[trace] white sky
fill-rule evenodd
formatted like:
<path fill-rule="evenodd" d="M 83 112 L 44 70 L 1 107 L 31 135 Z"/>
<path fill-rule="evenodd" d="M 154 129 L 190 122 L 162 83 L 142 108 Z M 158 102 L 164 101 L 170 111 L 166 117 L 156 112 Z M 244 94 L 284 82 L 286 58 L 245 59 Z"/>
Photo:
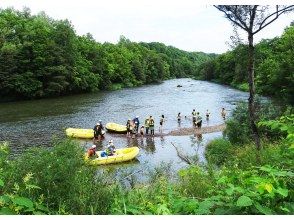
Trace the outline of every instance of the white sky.
<path fill-rule="evenodd" d="M 209 53 L 223 53 L 229 49 L 226 43 L 230 41 L 230 37 L 233 33 L 233 29 L 229 21 L 224 18 L 223 14 L 212 6 L 212 2 L 220 4 L 225 1 L 205 1 L 206 4 L 197 3 L 197 0 L 179 0 L 177 1 L 147 0 L 77 0 L 73 1 L 55 0 L 0 0 L 0 8 L 13 7 L 20 10 L 25 6 L 30 8 L 33 15 L 43 10 L 48 15 L 54 19 L 67 19 L 71 21 L 78 35 L 91 33 L 98 42 L 109 42 L 116 43 L 119 39 L 120 35 L 123 35 L 132 41 L 139 42 L 161 42 L 167 45 L 171 45 L 183 50 L 192 51 L 201 51 Z M 294 13 L 282 16 L 276 21 L 263 30 L 255 36 L 255 42 L 257 42 L 262 38 L 271 38 L 281 35 L 285 27 L 289 26 L 290 22 L 294 20 Z M 291 1 L 284 0 L 282 4 L 294 3 Z M 249 2 L 238 1 L 239 4 L 251 3 Z M 257 0 L 250 2 L 256 4 Z"/>

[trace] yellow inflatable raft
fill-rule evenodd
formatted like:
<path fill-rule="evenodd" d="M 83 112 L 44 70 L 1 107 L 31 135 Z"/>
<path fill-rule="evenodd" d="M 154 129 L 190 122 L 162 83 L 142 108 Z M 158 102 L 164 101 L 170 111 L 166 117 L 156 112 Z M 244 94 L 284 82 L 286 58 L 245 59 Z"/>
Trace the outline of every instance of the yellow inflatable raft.
<path fill-rule="evenodd" d="M 81 138 L 93 138 L 94 136 L 94 130 L 92 129 L 85 129 L 71 128 L 67 128 L 66 130 L 66 134 L 68 137 Z"/>
<path fill-rule="evenodd" d="M 109 132 L 118 133 L 126 133 L 127 131 L 127 129 L 125 125 L 122 125 L 114 123 L 107 123 L 105 126 L 105 127 Z"/>
<path fill-rule="evenodd" d="M 88 157 L 88 156 L 87 152 L 85 155 L 85 159 L 87 162 L 88 163 L 92 165 L 100 165 L 107 164 L 118 163 L 128 161 L 133 159 L 137 156 L 139 152 L 139 148 L 137 147 L 130 147 L 128 148 L 116 149 L 115 155 L 111 156 L 101 157 L 101 153 L 104 151 L 96 151 L 97 158 L 93 157 L 93 159 Z"/>

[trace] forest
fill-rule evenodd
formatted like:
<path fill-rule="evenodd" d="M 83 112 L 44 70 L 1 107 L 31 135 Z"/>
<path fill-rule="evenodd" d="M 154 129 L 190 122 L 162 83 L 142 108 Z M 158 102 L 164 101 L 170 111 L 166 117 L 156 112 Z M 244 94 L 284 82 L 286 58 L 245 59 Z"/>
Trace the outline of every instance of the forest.
<path fill-rule="evenodd" d="M 96 42 L 92 35 L 88 33 L 84 36 L 77 35 L 71 22 L 67 20 L 54 20 L 42 12 L 37 15 L 31 15 L 30 9 L 26 8 L 22 11 L 11 9 L 0 10 L 0 94 L 3 100 L 16 99 L 29 99 L 56 96 L 77 93 L 90 92 L 100 90 L 113 90 L 125 87 L 130 87 L 159 82 L 171 78 L 193 76 L 198 66 L 204 62 L 209 60 L 216 55 L 199 52 L 186 52 L 171 46 L 167 46 L 161 43 L 134 43 L 122 36 L 117 44 Z"/>
<path fill-rule="evenodd" d="M 257 93 L 268 96 L 275 97 L 280 100 L 294 104 L 294 61 L 293 63 L 294 55 L 294 21 L 284 31 L 282 36 L 271 39 L 265 39 L 255 45 L 255 51 L 256 63 L 255 61 L 256 89 Z M 196 78 L 205 80 L 218 82 L 222 84 L 226 84 L 245 91 L 248 91 L 248 78 L 247 69 L 248 57 L 247 46 L 243 44 L 237 44 L 234 49 L 218 56 L 200 65 L 197 71 Z"/>

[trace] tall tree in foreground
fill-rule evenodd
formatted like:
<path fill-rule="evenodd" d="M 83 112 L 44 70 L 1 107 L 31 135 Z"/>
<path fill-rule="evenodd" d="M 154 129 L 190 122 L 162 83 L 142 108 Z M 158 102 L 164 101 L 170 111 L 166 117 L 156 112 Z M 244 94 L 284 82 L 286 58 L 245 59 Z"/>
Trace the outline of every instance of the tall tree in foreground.
<path fill-rule="evenodd" d="M 226 18 L 233 23 L 234 27 L 238 27 L 247 32 L 248 40 L 248 73 L 249 93 L 250 93 L 248 101 L 249 115 L 250 125 L 252 130 L 255 143 L 258 150 L 261 148 L 260 143 L 260 139 L 258 129 L 255 122 L 255 107 L 254 98 L 255 94 L 254 77 L 254 63 L 255 59 L 254 54 L 254 35 L 279 18 L 280 15 L 290 12 L 294 10 L 294 5 L 286 6 L 281 6 L 245 5 L 214 5 L 218 10 L 224 13 Z"/>

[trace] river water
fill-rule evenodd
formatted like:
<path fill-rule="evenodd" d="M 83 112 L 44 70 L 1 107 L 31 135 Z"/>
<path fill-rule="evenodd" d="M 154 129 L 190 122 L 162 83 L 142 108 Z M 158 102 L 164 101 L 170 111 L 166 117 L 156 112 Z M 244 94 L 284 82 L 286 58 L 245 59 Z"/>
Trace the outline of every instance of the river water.
<path fill-rule="evenodd" d="M 125 124 L 128 118 L 138 116 L 142 124 L 147 116 L 152 115 L 155 119 L 156 132 L 158 132 L 159 120 L 162 113 L 165 117 L 164 134 L 179 127 L 192 127 L 191 113 L 194 108 L 203 116 L 203 126 L 208 126 L 204 116 L 207 109 L 211 112 L 209 126 L 223 123 L 220 113 L 222 106 L 226 109 L 229 117 L 237 102 L 246 101 L 249 93 L 242 92 L 229 87 L 208 82 L 185 78 L 168 80 L 160 84 L 144 86 L 116 91 L 99 92 L 90 94 L 85 94 L 39 100 L 4 103 L 0 103 L 0 141 L 9 141 L 14 154 L 22 153 L 26 149 L 33 146 L 50 147 L 53 137 L 62 138 L 66 136 L 64 131 L 67 127 L 86 128 L 93 128 L 100 118 L 105 125 L 108 121 Z M 200 162 L 205 162 L 205 144 L 210 140 L 223 135 L 220 131 L 215 133 L 203 134 L 202 139 L 192 136 L 166 136 L 151 138 L 141 138 L 129 139 L 121 135 L 112 135 L 107 133 L 102 145 L 106 145 L 108 140 L 113 139 L 117 149 L 127 146 L 139 146 L 141 149 L 136 161 L 127 165 L 133 168 L 145 166 L 156 166 L 163 162 L 171 162 L 174 168 L 178 169 L 186 165 L 177 155 L 176 151 L 171 142 L 175 145 L 185 154 L 198 154 Z M 92 140 L 78 140 L 85 149 L 92 145 Z M 177 122 L 177 115 L 179 111 L 183 117 L 180 126 Z M 186 120 L 183 116 L 188 116 Z"/>

